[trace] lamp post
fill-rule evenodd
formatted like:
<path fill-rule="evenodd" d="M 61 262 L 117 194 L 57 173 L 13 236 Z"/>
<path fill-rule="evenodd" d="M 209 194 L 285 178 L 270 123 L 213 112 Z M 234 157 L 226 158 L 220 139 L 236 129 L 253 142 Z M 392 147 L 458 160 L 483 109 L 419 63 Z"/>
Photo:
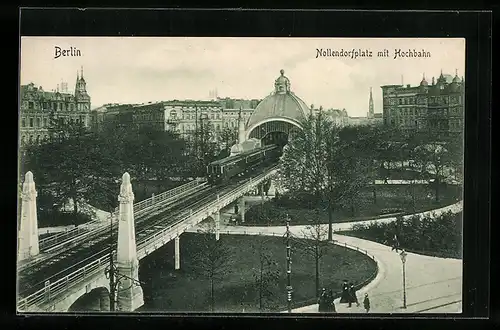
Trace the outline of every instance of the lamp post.
<path fill-rule="evenodd" d="M 286 245 L 287 267 L 287 287 L 286 285 L 287 293 L 287 299 L 288 313 L 291 313 L 292 299 L 291 273 L 291 256 L 290 233 L 290 229 L 289 227 L 290 219 L 287 213 L 286 224 Z"/>
<path fill-rule="evenodd" d="M 407 254 L 404 249 L 403 249 L 400 254 L 400 257 L 402 262 L 403 280 L 403 308 L 405 309 L 407 308 L 406 303 L 406 292 L 405 273 L 405 266 Z"/>

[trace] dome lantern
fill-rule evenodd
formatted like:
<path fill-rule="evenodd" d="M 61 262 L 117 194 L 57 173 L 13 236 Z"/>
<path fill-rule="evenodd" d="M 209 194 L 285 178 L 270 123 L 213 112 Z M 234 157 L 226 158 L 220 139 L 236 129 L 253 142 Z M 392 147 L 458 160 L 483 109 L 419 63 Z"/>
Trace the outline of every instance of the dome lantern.
<path fill-rule="evenodd" d="M 285 70 L 281 69 L 280 72 L 281 75 L 275 80 L 275 93 L 279 93 L 281 94 L 290 92 L 290 80 L 285 76 L 284 75 L 284 71 Z"/>

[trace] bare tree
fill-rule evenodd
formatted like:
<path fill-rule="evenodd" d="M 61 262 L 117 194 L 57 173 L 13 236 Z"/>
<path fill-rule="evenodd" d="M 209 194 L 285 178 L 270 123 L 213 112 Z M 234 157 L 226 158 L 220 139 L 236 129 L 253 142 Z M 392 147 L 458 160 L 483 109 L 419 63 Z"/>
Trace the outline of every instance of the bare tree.
<path fill-rule="evenodd" d="M 303 243 L 304 247 L 304 251 L 315 259 L 315 283 L 316 295 L 319 296 L 320 290 L 320 263 L 321 259 L 324 255 L 325 250 L 329 243 L 327 239 L 328 232 L 327 228 L 318 221 L 318 216 L 316 222 L 312 225 L 307 226 L 303 232 L 304 238 L 307 240 Z"/>
<path fill-rule="evenodd" d="M 442 179 L 446 177 L 446 173 L 445 172 L 446 168 L 450 163 L 449 154 L 447 150 L 439 144 L 427 144 L 417 147 L 415 150 L 422 167 L 422 173 L 430 176 L 433 180 L 432 184 L 434 188 L 435 196 L 435 201 L 438 202 L 440 195 L 440 187 Z"/>
<path fill-rule="evenodd" d="M 215 282 L 224 278 L 231 271 L 233 263 L 233 253 L 224 243 L 223 239 L 216 240 L 215 233 L 215 227 L 213 223 L 209 223 L 199 230 L 200 236 L 194 256 L 193 266 L 197 272 L 204 276 L 209 280 L 210 286 L 210 311 L 214 311 L 215 301 L 214 286 Z"/>
<path fill-rule="evenodd" d="M 273 309 L 275 306 L 274 301 L 275 290 L 271 289 L 277 286 L 280 278 L 280 273 L 278 264 L 274 258 L 272 252 L 265 246 L 266 240 L 258 240 L 260 241 L 253 246 L 254 251 L 258 254 L 259 267 L 255 269 L 255 273 L 253 274 L 255 281 L 255 286 L 259 293 L 259 310 L 262 311 L 266 309 Z"/>

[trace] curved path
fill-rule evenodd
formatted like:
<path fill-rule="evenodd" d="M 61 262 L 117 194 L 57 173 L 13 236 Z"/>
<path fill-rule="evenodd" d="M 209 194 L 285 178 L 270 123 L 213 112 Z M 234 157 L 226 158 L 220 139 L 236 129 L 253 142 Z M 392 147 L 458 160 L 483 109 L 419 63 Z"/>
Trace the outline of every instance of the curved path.
<path fill-rule="evenodd" d="M 361 304 L 359 308 L 355 304 L 350 308 L 336 300 L 336 308 L 338 313 L 363 313 L 362 300 L 365 292 L 369 293 L 371 304 L 371 313 L 461 313 L 462 281 L 462 260 L 431 257 L 412 253 L 408 253 L 406 265 L 406 276 L 407 308 L 402 310 L 402 264 L 399 255 L 389 247 L 384 245 L 363 239 L 335 234 L 333 238 L 339 246 L 346 243 L 364 250 L 374 256 L 379 267 L 379 271 L 375 279 L 365 287 L 359 290 L 357 295 Z M 221 225 L 219 233 L 224 234 L 266 235 L 283 236 L 285 232 L 285 227 L 259 227 L 229 226 Z M 318 311 L 318 304 L 297 308 L 292 312 L 309 313 L 314 313 Z M 302 237 L 307 226 L 291 226 L 291 233 L 297 237 Z M 197 227 L 187 230 L 190 232 L 197 232 Z"/>

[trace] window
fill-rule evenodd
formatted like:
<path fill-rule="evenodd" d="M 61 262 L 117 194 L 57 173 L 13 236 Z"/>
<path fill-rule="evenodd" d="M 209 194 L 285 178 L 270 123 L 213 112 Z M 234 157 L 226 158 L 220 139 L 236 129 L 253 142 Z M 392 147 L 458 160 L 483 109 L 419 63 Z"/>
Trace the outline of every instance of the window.
<path fill-rule="evenodd" d="M 33 102 L 29 101 L 31 102 L 28 102 L 28 107 L 29 109 L 33 109 L 34 107 L 34 106 Z"/>
<path fill-rule="evenodd" d="M 73 111 L 74 109 L 74 104 L 70 104 L 70 110 Z"/>
<path fill-rule="evenodd" d="M 401 99 L 399 99 L 399 104 L 402 105 L 403 104 L 403 100 Z"/>
<path fill-rule="evenodd" d="M 61 111 L 64 109 L 62 107 L 62 103 L 59 103 L 59 110 Z"/>
<path fill-rule="evenodd" d="M 26 127 L 26 119 L 24 118 L 22 118 L 21 123 L 21 127 Z"/>
<path fill-rule="evenodd" d="M 29 121 L 29 127 L 33 127 L 34 126 L 34 122 L 33 118 L 30 118 Z"/>
<path fill-rule="evenodd" d="M 40 142 L 40 135 L 37 135 L 36 138 L 36 144 L 39 144 Z"/>
<path fill-rule="evenodd" d="M 21 145 L 23 145 L 24 147 L 25 143 L 25 136 L 22 136 L 21 139 Z"/>
<path fill-rule="evenodd" d="M 220 114 L 217 114 L 216 117 L 216 119 L 220 119 Z"/>
<path fill-rule="evenodd" d="M 47 118 L 44 118 L 43 121 L 43 127 L 47 127 Z"/>
<path fill-rule="evenodd" d="M 48 104 L 49 103 L 45 102 L 43 104 L 43 109 L 47 109 L 48 108 Z"/>
<path fill-rule="evenodd" d="M 36 118 L 36 127 L 41 127 L 41 119 L 40 118 Z"/>

